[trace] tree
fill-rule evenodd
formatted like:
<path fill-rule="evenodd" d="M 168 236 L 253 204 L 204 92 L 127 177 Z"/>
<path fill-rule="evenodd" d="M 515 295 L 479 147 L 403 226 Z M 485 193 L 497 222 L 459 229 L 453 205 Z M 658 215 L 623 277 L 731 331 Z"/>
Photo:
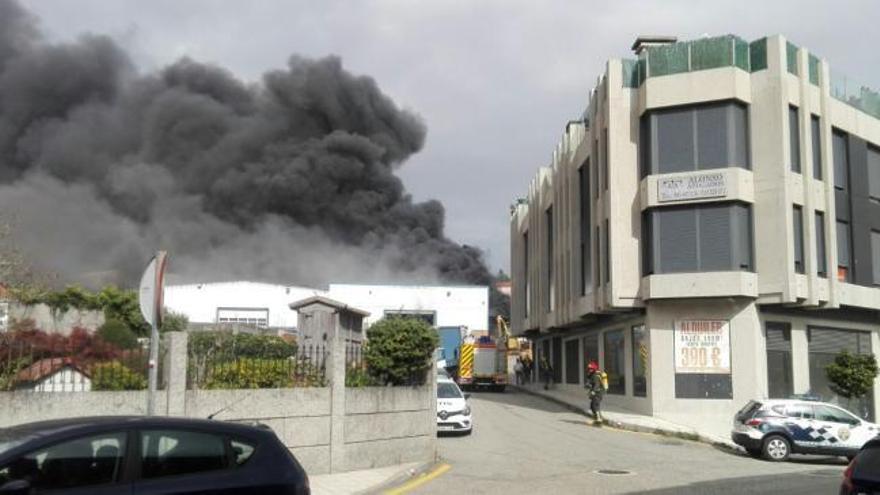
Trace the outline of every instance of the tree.
<path fill-rule="evenodd" d="M 121 349 L 131 349 L 137 347 L 138 344 L 137 337 L 125 324 L 117 320 L 109 319 L 97 330 L 97 335 L 100 339 Z"/>
<path fill-rule="evenodd" d="M 367 330 L 367 341 L 364 354 L 369 373 L 383 384 L 400 385 L 415 385 L 424 383 L 426 373 L 432 369 L 433 354 L 439 343 L 437 332 L 424 321 L 414 318 L 387 318 L 378 321 Z"/>
<path fill-rule="evenodd" d="M 878 374 L 878 365 L 875 357 L 870 354 L 851 354 L 847 351 L 843 351 L 835 357 L 833 362 L 825 367 L 826 374 L 830 382 L 830 388 L 839 395 L 847 399 L 857 399 L 866 395 L 873 387 L 874 381 Z"/>
<path fill-rule="evenodd" d="M 150 332 L 150 327 L 144 319 L 141 313 L 137 292 L 132 290 L 123 290 L 111 285 L 103 288 L 97 295 L 97 305 L 104 310 L 105 319 L 114 319 L 122 322 L 138 336 L 148 336 Z"/>

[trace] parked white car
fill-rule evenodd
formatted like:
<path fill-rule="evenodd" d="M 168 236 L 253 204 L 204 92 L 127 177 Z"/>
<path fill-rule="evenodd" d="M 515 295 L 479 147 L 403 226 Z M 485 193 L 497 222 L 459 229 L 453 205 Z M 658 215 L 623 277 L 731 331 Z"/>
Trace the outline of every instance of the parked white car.
<path fill-rule="evenodd" d="M 473 427 L 473 423 L 470 406 L 467 402 L 469 394 L 463 394 L 459 387 L 453 380 L 446 378 L 438 378 L 437 387 L 437 424 L 438 432 L 461 432 L 467 434 L 471 433 Z"/>
<path fill-rule="evenodd" d="M 767 400 L 763 401 L 751 401 L 736 414 L 731 439 L 754 456 L 761 456 L 772 461 L 785 461 L 791 453 L 845 456 L 850 458 L 856 455 L 862 446 L 880 433 L 880 427 L 876 424 L 865 421 L 838 406 L 828 403 L 797 400 Z"/>

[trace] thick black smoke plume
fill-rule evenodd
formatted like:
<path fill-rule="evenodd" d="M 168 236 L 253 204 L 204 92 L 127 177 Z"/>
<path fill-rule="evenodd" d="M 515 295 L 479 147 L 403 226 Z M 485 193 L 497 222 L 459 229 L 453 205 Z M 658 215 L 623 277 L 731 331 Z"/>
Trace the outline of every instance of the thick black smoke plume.
<path fill-rule="evenodd" d="M 292 55 L 285 69 L 267 72 L 257 84 L 244 83 L 227 70 L 184 58 L 156 73 L 140 74 L 124 51 L 108 37 L 87 35 L 70 44 L 51 44 L 42 38 L 32 16 L 12 0 L 0 0 L 0 211 L 12 217 L 18 245 L 38 267 L 58 274 L 64 282 L 88 282 L 82 274 L 110 270 L 126 283 L 134 282 L 153 251 L 160 248 L 171 251 L 173 273 L 187 280 L 256 279 L 308 285 L 337 281 L 400 281 L 489 283 L 490 277 L 479 250 L 454 243 L 444 236 L 444 207 L 437 201 L 414 203 L 393 170 L 422 147 L 426 130 L 418 117 L 397 107 L 369 77 L 351 75 L 334 56 L 314 61 Z"/>

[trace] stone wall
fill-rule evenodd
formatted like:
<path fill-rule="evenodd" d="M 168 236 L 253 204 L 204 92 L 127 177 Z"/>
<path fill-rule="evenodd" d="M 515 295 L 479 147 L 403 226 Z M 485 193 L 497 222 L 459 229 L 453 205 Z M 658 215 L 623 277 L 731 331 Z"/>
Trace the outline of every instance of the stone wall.
<path fill-rule="evenodd" d="M 257 421 L 271 427 L 282 441 L 294 454 L 311 475 L 387 466 L 408 462 L 434 461 L 436 449 L 436 384 L 432 373 L 430 382 L 420 387 L 382 387 L 348 388 L 344 387 L 344 345 L 333 353 L 328 373 L 331 383 L 329 387 L 242 390 L 186 390 L 186 352 L 187 334 L 170 332 L 165 338 L 165 388 L 156 394 L 156 411 L 163 415 L 205 418 L 216 413 L 216 420 L 243 422 Z M 41 420 L 102 415 L 145 415 L 148 394 L 145 390 L 132 392 L 8 392 L 0 393 L 0 427 Z"/>

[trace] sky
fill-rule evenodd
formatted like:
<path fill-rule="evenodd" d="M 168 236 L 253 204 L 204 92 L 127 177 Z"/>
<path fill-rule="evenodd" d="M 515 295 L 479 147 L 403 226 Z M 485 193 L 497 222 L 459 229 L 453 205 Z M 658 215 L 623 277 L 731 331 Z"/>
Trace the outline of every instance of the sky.
<path fill-rule="evenodd" d="M 446 234 L 458 242 L 482 247 L 492 268 L 509 271 L 509 205 L 525 192 L 538 167 L 546 165 L 566 123 L 582 114 L 589 94 L 607 59 L 633 56 L 629 49 L 637 34 L 675 35 L 682 39 L 733 33 L 750 40 L 777 33 L 829 60 L 832 69 L 874 88 L 880 88 L 880 71 L 876 51 L 879 39 L 880 0 L 820 2 L 811 0 L 753 1 L 591 1 L 462 0 L 426 1 L 402 0 L 361 1 L 237 0 L 75 0 L 29 0 L 22 3 L 40 18 L 41 27 L 51 40 L 67 41 L 87 32 L 109 35 L 126 48 L 143 71 L 160 68 L 183 56 L 221 65 L 248 81 L 258 82 L 263 72 L 284 66 L 292 53 L 314 58 L 337 54 L 348 71 L 373 77 L 381 89 L 401 106 L 420 115 L 428 128 L 426 147 L 403 164 L 398 172 L 415 200 L 438 199 L 446 206 Z"/>

